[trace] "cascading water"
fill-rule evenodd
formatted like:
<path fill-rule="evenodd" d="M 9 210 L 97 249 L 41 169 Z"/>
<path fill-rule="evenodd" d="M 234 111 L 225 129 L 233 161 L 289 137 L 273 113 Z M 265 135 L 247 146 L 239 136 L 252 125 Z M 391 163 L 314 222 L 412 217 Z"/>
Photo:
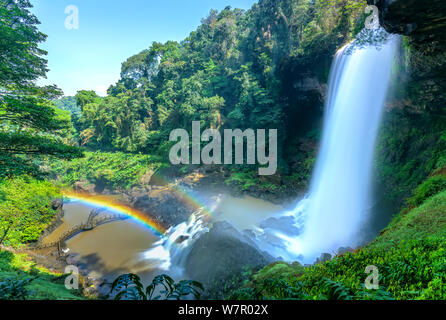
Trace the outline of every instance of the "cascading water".
<path fill-rule="evenodd" d="M 374 147 L 380 120 L 389 84 L 393 62 L 399 41 L 397 37 L 389 36 L 386 42 L 381 47 L 371 46 L 359 48 L 344 47 L 336 54 L 330 75 L 322 140 L 309 194 L 293 211 L 284 215 L 294 217 L 294 225 L 304 231 L 298 236 L 285 233 L 281 230 L 262 230 L 264 239 L 266 234 L 280 240 L 280 245 L 275 244 L 276 256 L 280 254 L 285 257 L 298 259 L 304 262 L 313 262 L 318 255 L 324 252 L 336 253 L 339 247 L 354 247 L 362 243 L 361 229 L 367 221 L 370 204 L 370 189 Z"/>
<path fill-rule="evenodd" d="M 217 195 L 209 198 L 207 204 L 191 214 L 187 221 L 171 227 L 164 234 L 153 246 L 141 255 L 142 260 L 156 262 L 156 268 L 159 270 L 169 271 L 169 275 L 175 278 L 179 278 L 183 276 L 185 259 L 189 253 L 194 242 L 203 234 L 209 231 L 209 216 L 206 212 L 213 212 L 221 200 L 221 195 Z"/>
<path fill-rule="evenodd" d="M 187 255 L 193 242 L 201 235 L 209 230 L 202 218 L 201 209 L 191 215 L 188 221 L 179 224 L 168 229 L 161 239 L 155 243 L 152 248 L 143 253 L 142 258 L 146 260 L 157 261 L 159 262 L 157 268 L 161 270 L 168 270 L 171 272 L 172 276 L 179 277 L 183 275 L 183 269 L 184 259 Z"/>
<path fill-rule="evenodd" d="M 323 252 L 335 253 L 340 246 L 358 246 L 362 239 L 358 233 L 367 221 L 370 204 L 370 186 L 375 142 L 383 108 L 389 85 L 390 77 L 398 42 L 398 38 L 390 37 L 387 42 L 379 49 L 373 46 L 354 50 L 350 55 L 345 54 L 345 49 L 340 50 L 336 56 L 329 85 L 330 89 L 326 109 L 327 114 L 324 125 L 322 142 L 310 190 L 311 199 L 307 209 L 307 219 L 301 241 L 301 252 L 306 259 L 314 259 L 316 254 Z"/>

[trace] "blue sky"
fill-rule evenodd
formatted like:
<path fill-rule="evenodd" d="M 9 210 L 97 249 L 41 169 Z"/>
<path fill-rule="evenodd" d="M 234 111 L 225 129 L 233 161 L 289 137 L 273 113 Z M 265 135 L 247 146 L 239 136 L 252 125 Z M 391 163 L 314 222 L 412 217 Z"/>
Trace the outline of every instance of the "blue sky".
<path fill-rule="evenodd" d="M 223 10 L 227 5 L 236 8 L 249 9 L 257 0 L 119 0 L 30 0 L 34 7 L 32 11 L 39 19 L 41 23 L 39 30 L 48 35 L 48 40 L 40 46 L 48 52 L 48 65 L 50 70 L 47 75 L 47 79 L 40 79 L 39 84 L 56 84 L 64 91 L 65 95 L 74 95 L 76 91 L 84 89 L 93 90 L 103 96 L 108 86 L 116 82 L 119 78 L 121 63 L 131 56 L 149 47 L 153 41 L 164 42 L 168 40 L 182 40 L 198 27 L 202 18 L 206 17 L 211 9 Z M 79 10 L 79 30 L 69 30 L 65 28 L 65 20 L 67 16 L 64 9 L 70 5 L 75 5 Z"/>

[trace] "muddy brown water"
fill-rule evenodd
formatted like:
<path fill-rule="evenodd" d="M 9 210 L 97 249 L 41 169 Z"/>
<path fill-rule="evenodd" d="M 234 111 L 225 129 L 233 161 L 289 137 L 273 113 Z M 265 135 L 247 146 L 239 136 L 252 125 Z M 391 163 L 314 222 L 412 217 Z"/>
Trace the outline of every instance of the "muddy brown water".
<path fill-rule="evenodd" d="M 95 278 L 104 278 L 110 281 L 123 273 L 138 273 L 145 282 L 150 281 L 157 272 L 158 261 L 150 261 L 142 258 L 143 252 L 151 248 L 159 238 L 153 231 L 134 219 L 127 220 L 116 221 L 97 226 L 92 230 L 83 232 L 67 240 L 67 246 L 72 254 L 76 254 L 75 263 L 88 271 L 89 275 Z M 263 200 L 248 196 L 237 198 L 228 195 L 222 197 L 212 214 L 212 221 L 227 221 L 240 231 L 257 227 L 262 220 L 275 215 L 283 211 L 282 207 Z M 63 223 L 44 239 L 43 243 L 55 241 L 62 234 L 69 229 L 86 221 L 90 212 L 94 207 L 80 201 L 71 201 L 64 204 L 64 212 Z"/>

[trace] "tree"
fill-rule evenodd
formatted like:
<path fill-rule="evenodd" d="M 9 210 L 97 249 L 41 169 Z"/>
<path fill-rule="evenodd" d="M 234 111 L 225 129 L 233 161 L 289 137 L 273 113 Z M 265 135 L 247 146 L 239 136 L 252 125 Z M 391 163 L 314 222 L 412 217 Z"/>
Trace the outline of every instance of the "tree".
<path fill-rule="evenodd" d="M 49 182 L 45 181 L 37 180 L 28 176 L 22 175 L 23 176 L 12 178 L 6 178 L 0 182 L 0 244 L 15 245 L 38 240 L 42 232 L 54 217 L 55 211 L 52 205 L 52 199 L 60 196 L 59 190 Z"/>
<path fill-rule="evenodd" d="M 68 118 L 58 116 L 55 106 L 50 100 L 61 95 L 61 91 L 55 86 L 40 87 L 36 85 L 36 80 L 41 77 L 45 77 L 47 70 L 47 62 L 44 58 L 46 52 L 39 48 L 39 44 L 46 39 L 46 35 L 38 31 L 37 26 L 40 22 L 29 10 L 32 6 L 28 0 L 0 0 L 0 163 L 2 167 L 1 177 L 27 172 L 36 173 L 36 165 L 32 163 L 36 158 L 47 155 L 63 158 L 70 158 L 82 156 L 80 149 L 63 143 L 63 132 L 71 126 Z"/>

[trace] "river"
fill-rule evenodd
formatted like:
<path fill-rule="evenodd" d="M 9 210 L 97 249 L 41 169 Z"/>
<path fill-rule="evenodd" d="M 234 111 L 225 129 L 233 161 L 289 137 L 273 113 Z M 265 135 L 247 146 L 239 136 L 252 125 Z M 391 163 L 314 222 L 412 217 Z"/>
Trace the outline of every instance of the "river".
<path fill-rule="evenodd" d="M 98 226 L 91 230 L 80 233 L 67 240 L 66 244 L 70 253 L 75 255 L 75 264 L 88 271 L 88 275 L 94 278 L 102 278 L 112 282 L 119 274 L 127 273 L 135 273 L 141 276 L 145 282 L 150 281 L 154 275 L 165 272 L 169 273 L 163 266 L 163 255 L 147 258 L 146 252 L 154 249 L 162 238 L 140 222 L 130 217 L 129 219 L 111 222 Z M 210 222 L 227 221 L 239 231 L 249 229 L 254 230 L 259 227 L 261 222 L 267 218 L 279 215 L 283 211 L 283 207 L 264 200 L 249 196 L 235 197 L 228 195 L 220 195 L 211 208 Z M 59 236 L 68 230 L 86 221 L 91 211 L 98 206 L 72 199 L 64 203 L 64 216 L 60 225 L 41 242 L 44 244 L 57 240 Z M 107 213 L 107 209 L 103 208 L 102 213 Z"/>

